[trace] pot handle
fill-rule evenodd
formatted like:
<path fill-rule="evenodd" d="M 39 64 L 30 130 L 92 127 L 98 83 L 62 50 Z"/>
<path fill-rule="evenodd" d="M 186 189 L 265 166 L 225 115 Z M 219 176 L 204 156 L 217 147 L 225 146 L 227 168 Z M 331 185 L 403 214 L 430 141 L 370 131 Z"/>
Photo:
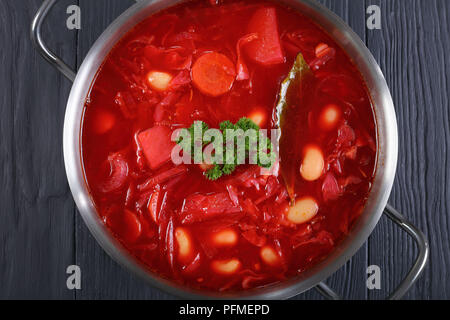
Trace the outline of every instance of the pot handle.
<path fill-rule="evenodd" d="M 398 211 L 388 204 L 384 210 L 384 214 L 412 237 L 418 245 L 419 254 L 413 266 L 397 288 L 396 288 L 394 292 L 388 296 L 387 300 L 397 300 L 401 299 L 416 281 L 423 271 L 427 263 L 429 256 L 429 246 L 428 241 L 423 233 L 407 220 Z M 335 291 L 322 282 L 314 288 L 326 298 L 332 300 L 340 300 L 341 298 Z"/>
<path fill-rule="evenodd" d="M 75 80 L 76 75 L 76 71 L 69 67 L 66 63 L 47 47 L 42 38 L 41 31 L 41 27 L 47 16 L 49 12 L 58 0 L 44 0 L 41 6 L 37 12 L 32 22 L 31 27 L 31 38 L 32 42 L 37 49 L 40 54 L 53 66 L 58 70 L 68 79 L 72 82 Z M 134 0 L 137 2 L 143 0 Z"/>
<path fill-rule="evenodd" d="M 41 27 L 47 16 L 47 15 L 56 2 L 58 0 L 44 0 L 44 1 L 35 16 L 32 22 L 31 27 L 31 39 L 34 45 L 42 56 L 52 65 L 56 68 L 68 79 L 73 82 L 76 76 L 76 72 L 71 68 L 50 50 L 44 42 L 42 38 L 41 31 Z"/>

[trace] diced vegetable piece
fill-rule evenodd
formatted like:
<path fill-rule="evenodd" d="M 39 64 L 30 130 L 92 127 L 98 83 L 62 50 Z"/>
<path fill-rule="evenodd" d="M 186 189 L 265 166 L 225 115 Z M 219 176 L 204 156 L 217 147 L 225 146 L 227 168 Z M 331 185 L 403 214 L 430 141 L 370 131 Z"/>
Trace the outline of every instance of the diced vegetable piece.
<path fill-rule="evenodd" d="M 121 232 L 120 232 L 122 237 L 126 242 L 131 243 L 135 242 L 139 237 L 141 234 L 142 229 L 141 224 L 138 218 L 134 213 L 129 210 L 125 209 L 122 219 Z"/>
<path fill-rule="evenodd" d="M 319 147 L 313 146 L 308 146 L 305 151 L 303 161 L 300 170 L 301 175 L 305 180 L 310 181 L 314 181 L 318 179 L 322 175 L 324 167 L 324 158 L 322 152 Z"/>
<path fill-rule="evenodd" d="M 264 246 L 260 251 L 260 256 L 263 261 L 268 265 L 273 267 L 275 266 L 279 266 L 281 262 L 281 260 L 279 256 L 273 248 L 269 246 Z"/>
<path fill-rule="evenodd" d="M 276 9 L 269 7 L 257 10 L 251 19 L 248 26 L 248 32 L 257 34 L 258 38 L 247 45 L 246 50 L 247 55 L 256 62 L 265 65 L 270 65 L 283 63 L 285 58 L 282 49 L 279 36 Z"/>
<path fill-rule="evenodd" d="M 149 85 L 154 89 L 160 91 L 164 91 L 168 89 L 169 85 L 173 78 L 170 74 L 163 72 L 156 71 L 152 71 L 148 73 L 147 78 Z"/>
<path fill-rule="evenodd" d="M 331 130 L 335 128 L 342 114 L 341 110 L 340 109 L 337 105 L 333 104 L 328 104 L 323 110 L 320 115 L 319 120 L 319 125 L 321 129 L 326 130 Z"/>
<path fill-rule="evenodd" d="M 151 169 L 156 169 L 166 162 L 170 160 L 172 150 L 175 145 L 171 140 L 171 136 L 172 132 L 168 127 L 164 126 L 156 126 L 138 134 L 138 139 L 141 147 L 149 165 Z"/>
<path fill-rule="evenodd" d="M 114 127 L 115 123 L 116 120 L 114 115 L 110 112 L 106 110 L 102 109 L 98 109 L 94 114 L 93 124 L 93 128 L 94 132 L 101 135 L 106 133 Z"/>
<path fill-rule="evenodd" d="M 232 246 L 236 244 L 238 239 L 238 236 L 236 232 L 232 229 L 226 229 L 213 234 L 213 241 L 215 245 L 220 246 Z"/>
<path fill-rule="evenodd" d="M 148 209 L 150 213 L 150 215 L 155 223 L 158 223 L 158 213 L 157 211 L 158 207 L 158 203 L 160 192 L 161 191 L 155 191 L 150 197 L 148 204 Z"/>
<path fill-rule="evenodd" d="M 186 230 L 184 228 L 178 227 L 175 231 L 175 238 L 177 242 L 178 246 L 178 256 L 181 260 L 185 260 L 191 256 L 192 254 L 192 242 L 190 236 Z"/>
<path fill-rule="evenodd" d="M 311 82 L 315 77 L 304 59 L 302 54 L 298 54 L 295 62 L 288 75 L 281 85 L 279 96 L 276 108 L 276 118 L 277 126 L 280 130 L 279 140 L 278 143 L 280 161 L 284 164 L 280 167 L 282 177 L 283 177 L 292 205 L 295 201 L 294 188 L 297 166 L 298 157 L 297 148 L 292 148 L 292 138 L 299 136 L 298 125 L 295 117 L 300 113 L 298 109 L 302 107 L 304 98 Z"/>
<path fill-rule="evenodd" d="M 238 259 L 234 258 L 233 259 L 221 260 L 216 260 L 212 262 L 211 266 L 214 271 L 220 274 L 225 275 L 230 275 L 236 272 L 241 267 L 241 263 Z"/>
<path fill-rule="evenodd" d="M 248 117 L 251 120 L 257 125 L 261 128 L 263 128 L 266 123 L 267 117 L 266 113 L 262 110 L 256 110 L 249 114 Z"/>
<path fill-rule="evenodd" d="M 234 82 L 236 76 L 235 67 L 232 61 L 224 55 L 216 52 L 211 52 L 203 55 L 195 62 L 192 71 L 192 80 L 195 85 L 203 94 L 216 97 L 226 93 L 230 90 Z"/>
<path fill-rule="evenodd" d="M 287 216 L 288 220 L 296 224 L 301 224 L 306 222 L 312 219 L 317 213 L 319 208 L 317 202 L 313 198 L 309 197 L 305 197 L 297 201 L 294 206 L 290 207 Z"/>
<path fill-rule="evenodd" d="M 200 222 L 220 215 L 240 212 L 242 209 L 234 204 L 227 193 L 218 193 L 209 195 L 195 194 L 188 197 L 185 201 L 182 208 L 182 223 L 189 223 Z"/>

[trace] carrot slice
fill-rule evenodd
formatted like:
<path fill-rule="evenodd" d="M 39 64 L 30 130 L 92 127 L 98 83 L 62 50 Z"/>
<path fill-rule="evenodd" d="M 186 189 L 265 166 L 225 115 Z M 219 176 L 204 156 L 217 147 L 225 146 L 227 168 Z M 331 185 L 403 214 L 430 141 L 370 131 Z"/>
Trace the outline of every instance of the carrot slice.
<path fill-rule="evenodd" d="M 216 52 L 211 52 L 203 55 L 196 61 L 192 69 L 192 80 L 194 84 L 203 94 L 216 97 L 226 93 L 230 90 L 234 82 L 236 75 L 235 67 L 232 61 L 224 55 Z"/>
<path fill-rule="evenodd" d="M 315 50 L 315 54 L 317 58 L 319 58 L 326 54 L 329 47 L 327 44 L 323 43 L 319 43 L 316 47 Z"/>

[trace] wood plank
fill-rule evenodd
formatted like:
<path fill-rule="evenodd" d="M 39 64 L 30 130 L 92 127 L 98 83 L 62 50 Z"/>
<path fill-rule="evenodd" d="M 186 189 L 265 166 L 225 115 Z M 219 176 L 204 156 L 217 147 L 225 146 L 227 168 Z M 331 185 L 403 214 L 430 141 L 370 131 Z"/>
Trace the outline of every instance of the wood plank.
<path fill-rule="evenodd" d="M 42 59 L 32 46 L 29 34 L 30 22 L 42 1 L 0 1 L 0 42 L 10 49 L 0 51 L 0 134 L 2 141 L 0 145 L 0 191 L 1 215 L 0 232 L 0 299 L 22 298 L 47 299 L 70 299 L 74 297 L 74 293 L 66 288 L 66 267 L 74 262 L 74 204 L 68 186 L 65 174 L 62 151 L 62 131 L 66 100 L 70 89 L 70 83 Z M 65 26 L 65 11 L 69 1 L 60 1 L 52 15 L 52 25 L 46 24 L 43 30 L 50 47 L 54 49 L 65 60 L 71 63 L 75 63 L 75 33 L 69 32 Z"/>
<path fill-rule="evenodd" d="M 400 139 L 399 161 L 396 179 L 390 202 L 410 220 L 428 235 L 431 248 L 431 262 L 423 275 L 418 282 L 408 293 L 405 298 L 410 299 L 450 299 L 450 277 L 446 266 L 450 265 L 450 231 L 449 220 L 450 190 L 445 187 L 449 185 L 450 171 L 450 158 L 449 147 L 450 131 L 449 100 L 448 96 L 450 67 L 447 56 L 450 46 L 448 35 L 450 31 L 450 7 L 446 0 L 435 0 L 429 1 L 411 0 L 406 3 L 394 0 L 384 1 L 367 0 L 367 4 L 378 4 L 382 11 L 382 31 L 368 31 L 368 45 L 382 68 L 393 96 L 398 120 Z M 369 292 L 369 297 L 373 299 L 383 298 L 387 293 L 391 292 L 411 267 L 416 251 L 411 240 L 384 217 L 369 240 L 369 263 L 379 265 L 382 271 L 382 290 Z"/>

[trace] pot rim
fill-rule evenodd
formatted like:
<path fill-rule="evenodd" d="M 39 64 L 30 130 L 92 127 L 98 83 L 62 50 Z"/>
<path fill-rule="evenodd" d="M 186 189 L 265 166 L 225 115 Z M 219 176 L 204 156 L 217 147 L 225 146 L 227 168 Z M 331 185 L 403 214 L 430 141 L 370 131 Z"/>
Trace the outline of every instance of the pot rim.
<path fill-rule="evenodd" d="M 91 233 L 106 252 L 118 263 L 143 279 L 151 285 L 176 296 L 193 299 L 205 298 L 216 299 L 287 299 L 308 290 L 327 278 L 345 264 L 367 240 L 377 223 L 387 203 L 394 180 L 398 155 L 398 135 L 396 118 L 393 101 L 385 79 L 375 59 L 360 38 L 335 14 L 314 0 L 282 0 L 278 1 L 300 11 L 321 26 L 350 56 L 364 77 L 371 96 L 376 119 L 378 135 L 378 152 L 375 179 L 363 212 L 348 236 L 339 244 L 327 258 L 298 276 L 280 283 L 257 289 L 231 293 L 197 290 L 181 286 L 150 272 L 129 253 L 111 234 L 101 220 L 92 201 L 85 178 L 81 153 L 81 134 L 85 103 L 98 70 L 111 49 L 131 28 L 150 15 L 185 0 L 139 1 L 129 8 L 112 23 L 94 43 L 78 71 L 69 96 L 64 124 L 63 143 L 65 166 L 70 188 L 79 211 L 84 221 Z"/>

